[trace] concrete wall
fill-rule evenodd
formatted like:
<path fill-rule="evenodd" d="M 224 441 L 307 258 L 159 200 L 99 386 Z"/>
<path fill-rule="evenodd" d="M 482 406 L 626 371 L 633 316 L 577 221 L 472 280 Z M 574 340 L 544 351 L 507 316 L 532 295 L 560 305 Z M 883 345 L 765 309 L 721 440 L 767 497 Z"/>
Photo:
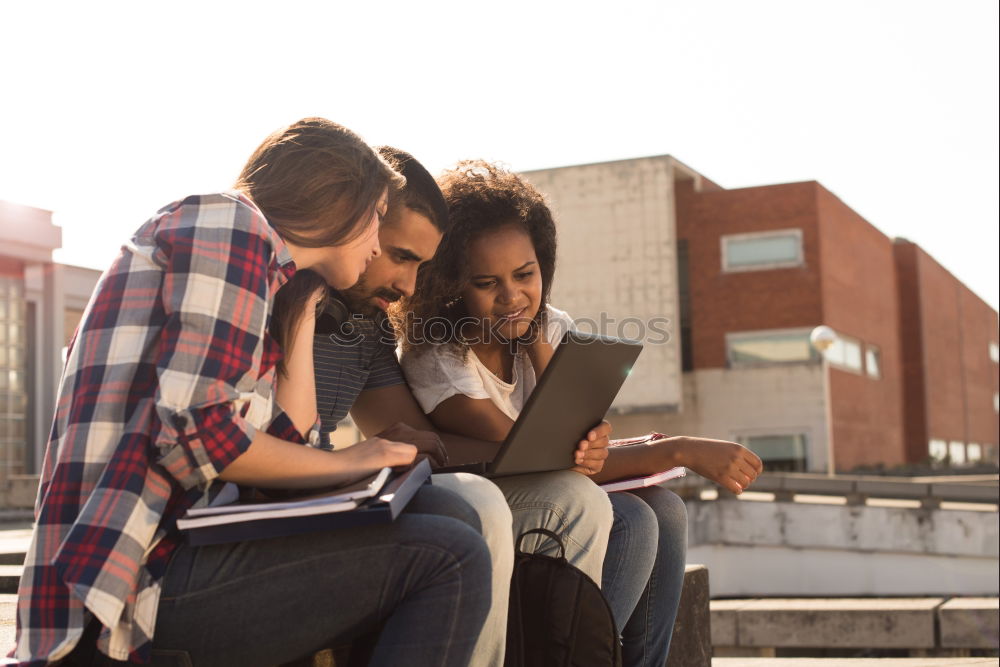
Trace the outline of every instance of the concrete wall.
<path fill-rule="evenodd" d="M 933 510 L 898 507 L 859 506 L 738 500 L 688 502 L 689 526 L 688 562 L 706 563 L 711 573 L 712 597 L 773 596 L 814 596 L 998 595 L 998 528 L 996 511 Z"/>
<path fill-rule="evenodd" d="M 551 302 L 578 320 L 589 320 L 579 328 L 619 336 L 634 337 L 643 332 L 637 322 L 648 323 L 656 317 L 670 334 L 669 340 L 647 344 L 632 375 L 627 380 L 614 406 L 620 410 L 679 409 L 682 400 L 679 343 L 677 332 L 678 308 L 675 223 L 673 190 L 675 173 L 679 168 L 670 156 L 654 157 L 526 172 L 524 176 L 547 196 L 554 213 L 559 234 L 558 264 Z"/>

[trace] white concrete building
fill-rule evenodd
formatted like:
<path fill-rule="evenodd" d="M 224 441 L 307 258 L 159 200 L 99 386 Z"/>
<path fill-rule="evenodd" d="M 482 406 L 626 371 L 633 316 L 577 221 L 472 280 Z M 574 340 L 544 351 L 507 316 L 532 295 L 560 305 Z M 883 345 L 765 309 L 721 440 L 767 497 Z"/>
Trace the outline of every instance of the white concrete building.
<path fill-rule="evenodd" d="M 679 328 L 680 312 L 674 186 L 676 180 L 701 179 L 700 175 L 668 155 L 620 161 L 580 165 L 525 172 L 524 176 L 546 196 L 555 216 L 559 237 L 557 268 L 551 299 L 553 305 L 570 313 L 581 329 L 614 336 L 645 339 L 646 347 L 614 405 L 614 411 L 621 414 L 674 413 L 683 409 L 682 373 Z"/>
<path fill-rule="evenodd" d="M 62 236 L 60 228 L 52 224 L 50 211 L 0 201 L 0 492 L 14 476 L 38 474 L 55 404 L 56 391 L 62 370 L 62 352 L 80 317 L 100 274 L 98 271 L 55 263 L 52 258 L 53 251 L 61 246 Z"/>

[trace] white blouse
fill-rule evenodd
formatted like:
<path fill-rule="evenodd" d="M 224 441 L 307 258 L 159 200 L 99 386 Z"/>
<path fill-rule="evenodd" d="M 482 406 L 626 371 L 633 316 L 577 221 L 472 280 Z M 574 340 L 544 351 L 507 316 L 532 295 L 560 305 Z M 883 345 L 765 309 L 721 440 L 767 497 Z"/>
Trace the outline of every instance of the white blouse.
<path fill-rule="evenodd" d="M 476 354 L 467 348 L 450 345 L 429 345 L 423 348 L 403 354 L 400 360 L 405 377 L 416 399 L 425 413 L 430 413 L 443 401 L 455 395 L 461 394 L 474 399 L 490 399 L 509 419 L 516 420 L 536 384 L 534 369 L 526 351 L 519 351 L 515 356 L 512 374 L 512 382 L 508 383 L 498 377 L 480 361 Z M 547 304 L 546 341 L 554 347 L 560 342 L 564 333 L 574 328 L 573 319 L 566 313 Z"/>

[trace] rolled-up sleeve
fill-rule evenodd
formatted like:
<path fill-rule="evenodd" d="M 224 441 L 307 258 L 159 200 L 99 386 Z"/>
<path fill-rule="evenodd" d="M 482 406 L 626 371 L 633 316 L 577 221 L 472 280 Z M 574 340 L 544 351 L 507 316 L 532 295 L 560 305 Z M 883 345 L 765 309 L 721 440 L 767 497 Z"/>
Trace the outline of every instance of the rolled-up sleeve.
<path fill-rule="evenodd" d="M 162 267 L 163 279 L 160 294 L 163 322 L 155 356 L 158 385 L 155 395 L 155 408 L 160 427 L 153 440 L 160 454 L 158 461 L 183 488 L 205 486 L 249 447 L 257 431 L 242 411 L 258 382 L 270 295 L 270 266 L 273 253 L 266 221 L 253 209 L 234 198 L 219 198 L 208 204 L 183 202 L 165 215 L 156 233 L 154 261 Z"/>
<path fill-rule="evenodd" d="M 289 442 L 315 447 L 321 447 L 321 421 L 318 416 L 304 437 L 296 427 L 285 411 L 275 402 L 273 415 L 271 421 L 266 430 L 268 434 Z"/>

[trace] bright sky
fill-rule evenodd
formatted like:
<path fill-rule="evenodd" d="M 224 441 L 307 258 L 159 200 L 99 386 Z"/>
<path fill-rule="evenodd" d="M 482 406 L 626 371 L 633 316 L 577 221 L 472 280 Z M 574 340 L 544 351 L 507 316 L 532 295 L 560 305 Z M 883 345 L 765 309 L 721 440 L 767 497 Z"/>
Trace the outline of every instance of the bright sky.
<path fill-rule="evenodd" d="M 372 143 L 389 143 L 411 151 L 433 171 L 467 156 L 501 160 L 519 170 L 669 153 L 727 188 L 816 179 L 887 234 L 915 240 L 996 309 L 998 300 L 998 2 L 986 0 L 925 1 L 703 0 L 640 2 L 354 2 L 203 2 L 4 2 L 0 10 L 0 198 L 53 210 L 65 233 L 61 261 L 104 269 L 123 240 L 155 209 L 183 195 L 227 188 L 254 147 L 272 130 L 306 115 L 323 115 L 356 130 Z"/>

